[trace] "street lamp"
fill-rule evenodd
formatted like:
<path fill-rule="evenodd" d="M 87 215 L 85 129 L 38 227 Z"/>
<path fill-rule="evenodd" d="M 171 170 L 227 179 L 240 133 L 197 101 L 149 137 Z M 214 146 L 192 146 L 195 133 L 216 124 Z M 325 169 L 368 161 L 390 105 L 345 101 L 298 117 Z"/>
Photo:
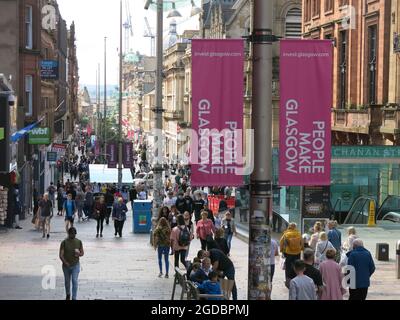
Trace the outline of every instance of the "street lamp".
<path fill-rule="evenodd" d="M 175 2 L 173 0 L 172 3 L 172 9 L 168 15 L 167 18 L 173 18 L 182 17 L 182 16 L 178 10 L 176 10 Z"/>
<path fill-rule="evenodd" d="M 175 1 L 153 0 L 147 0 L 144 7 L 147 11 L 151 4 L 155 2 L 157 9 L 157 35 L 156 56 L 157 60 L 156 77 L 156 83 L 155 87 L 156 95 L 156 102 L 153 111 L 155 114 L 155 128 L 157 131 L 157 152 L 154 156 L 156 160 L 153 170 L 154 174 L 154 195 L 153 218 L 156 218 L 158 214 L 158 209 L 162 206 L 163 200 L 164 187 L 162 181 L 163 166 L 162 161 L 163 155 L 162 151 L 163 143 L 162 139 L 163 113 L 164 112 L 163 105 L 163 95 L 162 91 L 163 87 L 163 15 L 164 3 L 172 3 L 172 10 L 167 17 L 181 16 L 175 6 Z M 194 10 L 194 1 L 192 0 L 192 12 L 199 12 L 199 10 Z"/>
<path fill-rule="evenodd" d="M 192 7 L 191 12 L 191 17 L 195 16 L 202 13 L 204 11 L 201 8 L 197 7 L 194 1 L 195 0 L 191 0 Z"/>

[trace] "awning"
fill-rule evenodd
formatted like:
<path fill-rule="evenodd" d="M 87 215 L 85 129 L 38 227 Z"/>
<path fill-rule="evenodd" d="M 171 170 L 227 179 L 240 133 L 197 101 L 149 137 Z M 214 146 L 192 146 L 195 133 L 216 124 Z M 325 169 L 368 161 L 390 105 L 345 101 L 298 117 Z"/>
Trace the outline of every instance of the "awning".
<path fill-rule="evenodd" d="M 44 118 L 43 116 L 39 121 L 26 127 L 25 128 L 18 131 L 11 136 L 11 140 L 13 143 L 17 142 L 32 130 L 40 124 L 40 123 Z"/>

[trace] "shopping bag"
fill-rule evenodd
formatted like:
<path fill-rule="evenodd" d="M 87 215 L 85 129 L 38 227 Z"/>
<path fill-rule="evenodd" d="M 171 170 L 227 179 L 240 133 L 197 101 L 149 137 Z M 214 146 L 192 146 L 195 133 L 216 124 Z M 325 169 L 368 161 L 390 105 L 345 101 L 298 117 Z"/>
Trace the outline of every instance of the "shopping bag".
<path fill-rule="evenodd" d="M 286 266 L 285 268 L 285 264 L 286 258 L 282 257 L 280 259 L 280 266 L 281 270 L 285 270 Z"/>
<path fill-rule="evenodd" d="M 340 264 L 339 262 L 340 267 L 343 267 L 347 265 L 347 262 L 348 258 L 345 252 L 343 252 L 341 253 Z"/>

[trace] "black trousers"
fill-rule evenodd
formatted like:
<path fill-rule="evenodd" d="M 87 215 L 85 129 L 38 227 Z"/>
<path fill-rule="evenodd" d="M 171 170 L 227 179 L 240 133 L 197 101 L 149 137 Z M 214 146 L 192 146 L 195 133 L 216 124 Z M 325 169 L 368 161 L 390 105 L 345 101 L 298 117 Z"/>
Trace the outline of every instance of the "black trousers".
<path fill-rule="evenodd" d="M 363 301 L 367 299 L 366 298 L 368 293 L 368 288 L 359 288 L 357 289 L 349 289 L 349 300 L 359 301 Z"/>
<path fill-rule="evenodd" d="M 175 251 L 174 255 L 175 261 L 174 267 L 179 267 L 179 259 L 184 266 L 186 270 L 187 269 L 186 262 L 186 254 L 187 250 L 178 250 L 180 251 Z"/>
<path fill-rule="evenodd" d="M 99 229 L 101 234 L 102 234 L 103 230 L 104 217 L 101 217 L 96 219 L 97 221 L 97 234 L 99 234 Z"/>
<path fill-rule="evenodd" d="M 200 239 L 201 243 L 201 249 L 203 250 L 207 250 L 208 246 L 207 244 L 207 240 Z"/>
<path fill-rule="evenodd" d="M 286 259 L 285 262 L 285 272 L 286 280 L 290 279 L 290 280 L 296 277 L 296 274 L 293 267 L 295 261 L 300 259 L 301 254 L 295 255 L 291 255 L 285 254 Z"/>
<path fill-rule="evenodd" d="M 108 226 L 109 222 L 109 219 L 111 215 L 112 209 L 112 207 L 107 207 L 107 214 L 105 220 L 106 218 L 106 223 Z"/>
<path fill-rule="evenodd" d="M 116 236 L 118 233 L 121 238 L 122 236 L 122 232 L 124 224 L 124 221 L 122 221 L 114 220 L 115 234 Z"/>

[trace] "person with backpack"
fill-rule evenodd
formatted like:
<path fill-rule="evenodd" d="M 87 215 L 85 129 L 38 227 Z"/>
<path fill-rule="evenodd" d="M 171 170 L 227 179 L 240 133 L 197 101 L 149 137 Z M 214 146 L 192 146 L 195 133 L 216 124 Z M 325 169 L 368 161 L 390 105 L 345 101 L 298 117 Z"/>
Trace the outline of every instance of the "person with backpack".
<path fill-rule="evenodd" d="M 60 187 L 57 192 L 57 205 L 58 209 L 57 216 L 62 216 L 63 207 L 65 200 L 65 192 L 63 188 L 64 187 Z"/>
<path fill-rule="evenodd" d="M 175 259 L 175 267 L 179 267 L 179 259 L 184 266 L 187 270 L 186 259 L 186 254 L 190 244 L 192 237 L 192 235 L 189 230 L 185 223 L 184 216 L 179 214 L 177 218 L 178 225 L 172 230 L 170 239 L 171 241 L 171 246 L 173 250 Z"/>
<path fill-rule="evenodd" d="M 215 234 L 216 229 L 214 225 L 210 219 L 208 219 L 208 212 L 204 211 L 202 211 L 201 215 L 202 219 L 197 223 L 196 229 L 196 233 L 197 237 L 201 242 L 201 246 L 202 250 L 207 250 L 208 244 L 208 242 L 212 242 L 213 240 L 213 234 Z"/>
<path fill-rule="evenodd" d="M 297 223 L 290 223 L 287 230 L 283 234 L 280 240 L 280 250 L 285 260 L 284 268 L 285 267 L 286 286 L 289 287 L 290 280 L 296 277 L 296 273 L 294 272 L 293 265 L 295 261 L 299 260 L 301 256 L 301 252 L 303 251 L 304 247 L 303 241 L 301 233 L 297 229 Z"/>
<path fill-rule="evenodd" d="M 68 234 L 68 230 L 73 227 L 76 209 L 76 205 L 74 200 L 72 200 L 72 194 L 68 194 L 65 202 L 63 207 L 65 214 L 65 223 L 66 231 Z"/>
<path fill-rule="evenodd" d="M 166 271 L 165 278 L 169 278 L 169 253 L 171 242 L 170 238 L 171 236 L 171 229 L 169 223 L 163 216 L 159 221 L 157 226 L 153 233 L 153 245 L 156 251 L 158 249 L 158 260 L 160 273 L 159 274 L 160 279 L 163 275 L 162 262 L 162 258 L 164 255 L 165 263 L 165 269 Z"/>

